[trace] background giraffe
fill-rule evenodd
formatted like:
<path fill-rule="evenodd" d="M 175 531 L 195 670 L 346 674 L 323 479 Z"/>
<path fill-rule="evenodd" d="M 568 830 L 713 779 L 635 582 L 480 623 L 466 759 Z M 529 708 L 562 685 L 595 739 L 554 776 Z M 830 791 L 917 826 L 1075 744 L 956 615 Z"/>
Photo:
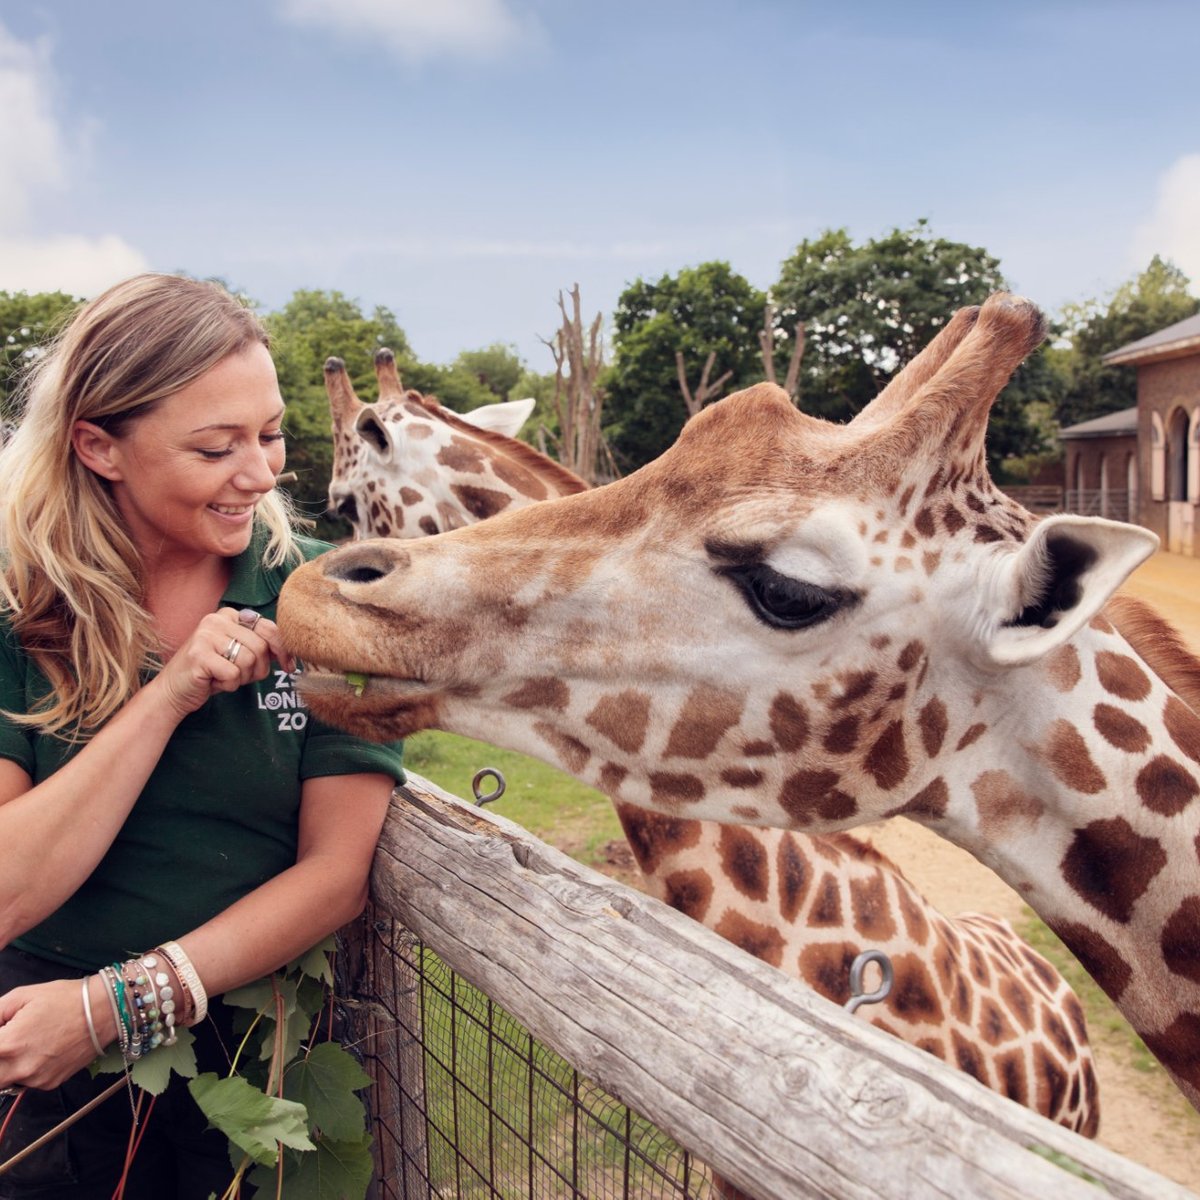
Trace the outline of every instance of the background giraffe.
<path fill-rule="evenodd" d="M 448 728 L 550 758 L 617 798 L 669 814 L 829 831 L 904 812 L 969 849 L 1016 888 L 1076 953 L 1195 1105 L 1200 1101 L 1200 722 L 1153 642 L 1161 628 L 1122 631 L 1100 612 L 1112 592 L 1158 543 L 1139 527 L 1063 515 L 1037 521 L 990 483 L 982 450 L 988 409 L 1013 370 L 1045 334 L 1041 315 L 1029 302 L 1002 295 L 960 315 L 857 420 L 840 427 L 798 413 L 777 388 L 758 386 L 705 409 L 656 463 L 604 489 L 521 510 L 425 543 L 366 542 L 294 574 L 282 602 L 284 633 L 307 662 L 377 674 L 360 698 L 335 674 L 310 673 L 305 691 L 316 712 L 363 734 L 396 737 L 423 727 Z"/>
<path fill-rule="evenodd" d="M 848 835 L 825 837 L 659 816 L 621 803 L 616 810 L 649 891 L 756 956 L 788 972 L 839 1005 L 850 998 L 850 967 L 858 953 L 876 948 L 890 955 L 896 980 L 887 1004 L 859 1010 L 868 1021 L 966 1071 L 988 1086 L 1090 1137 L 1098 1131 L 1099 1109 L 1092 1059 L 1081 1005 L 1057 971 L 998 918 L 970 914 L 948 919 L 933 908 L 890 862 L 867 844 Z M 486 479 L 491 492 L 506 488 L 507 501 L 493 501 L 498 510 L 514 510 L 542 498 L 562 482 L 563 468 L 523 446 L 517 451 L 494 425 L 483 434 L 464 429 L 446 409 L 400 386 L 392 354 L 385 350 L 375 356 L 382 401 L 375 407 L 356 398 L 339 359 L 327 360 L 325 374 L 335 432 L 341 440 L 330 491 L 358 516 L 361 536 L 377 534 L 376 519 L 415 538 L 424 532 L 419 521 L 388 521 L 412 478 L 420 476 L 424 495 L 439 495 L 439 517 L 449 529 L 473 523 L 482 515 L 468 506 L 467 482 Z M 504 464 L 520 457 L 529 474 L 507 474 Z M 356 451 L 346 432 L 370 444 Z M 447 478 L 439 483 L 430 475 L 440 469 Z M 432 424 L 434 432 L 408 436 Z M 386 456 L 376 448 L 386 440 Z"/>

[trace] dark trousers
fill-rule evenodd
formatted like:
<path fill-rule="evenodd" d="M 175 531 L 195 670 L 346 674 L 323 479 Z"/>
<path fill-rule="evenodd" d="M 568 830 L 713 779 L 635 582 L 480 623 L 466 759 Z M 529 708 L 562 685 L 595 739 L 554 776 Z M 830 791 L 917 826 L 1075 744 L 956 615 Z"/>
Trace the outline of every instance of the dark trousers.
<path fill-rule="evenodd" d="M 168 1087 L 156 1100 L 148 1122 L 146 1116 L 152 1097 L 146 1095 L 141 1105 L 143 1138 L 133 1160 L 124 1194 L 125 1200 L 206 1200 L 211 1195 L 222 1196 L 234 1173 L 225 1136 L 207 1128 L 207 1122 L 180 1077 L 173 1075 Z M 12 1200 L 110 1200 L 123 1171 L 132 1124 L 129 1090 L 124 1087 L 0 1178 L 0 1199 Z M 25 1091 L 0 1145 L 0 1164 L 107 1088 L 118 1075 L 91 1076 L 85 1069 L 53 1091 Z M 218 1002 L 210 1010 L 210 1018 L 193 1030 L 199 1071 L 229 1072 L 228 1053 L 235 1048 L 227 1012 Z M 11 947 L 0 951 L 0 994 L 19 986 L 82 975 Z M 13 1097 L 0 1097 L 0 1126 L 14 1105 Z M 243 1196 L 253 1196 L 253 1189 L 243 1187 Z"/>

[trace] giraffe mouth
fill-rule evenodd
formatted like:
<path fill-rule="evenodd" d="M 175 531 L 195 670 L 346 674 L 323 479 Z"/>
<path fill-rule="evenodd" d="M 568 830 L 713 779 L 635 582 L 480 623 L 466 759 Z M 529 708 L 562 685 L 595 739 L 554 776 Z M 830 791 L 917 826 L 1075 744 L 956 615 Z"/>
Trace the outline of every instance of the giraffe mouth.
<path fill-rule="evenodd" d="M 297 674 L 297 683 L 302 694 L 347 697 L 362 698 L 369 690 L 377 693 L 385 691 L 392 696 L 401 691 L 405 696 L 428 693 L 431 689 L 421 680 L 378 675 L 355 670 L 336 668 L 307 660 Z"/>

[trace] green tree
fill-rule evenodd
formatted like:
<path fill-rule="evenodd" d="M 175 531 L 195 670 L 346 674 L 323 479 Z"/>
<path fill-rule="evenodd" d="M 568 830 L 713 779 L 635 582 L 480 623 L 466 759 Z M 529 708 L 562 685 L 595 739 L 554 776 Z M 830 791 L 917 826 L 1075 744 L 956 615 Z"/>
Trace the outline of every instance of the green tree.
<path fill-rule="evenodd" d="M 317 522 L 317 533 L 332 538 L 349 536 L 349 525 L 326 519 L 327 489 L 332 470 L 331 422 L 322 369 L 327 356 L 341 357 L 357 393 L 365 399 L 375 399 L 374 352 L 384 346 L 395 352 L 402 377 L 409 384 L 407 367 L 412 358 L 408 340 L 392 312 L 379 306 L 367 317 L 358 305 L 338 291 L 301 290 L 281 309 L 262 317 L 269 331 L 282 393 L 287 404 L 288 470 L 296 472 L 297 480 L 288 487 L 301 512 Z"/>
<path fill-rule="evenodd" d="M 1063 319 L 1069 347 L 1061 357 L 1065 386 L 1055 413 L 1062 427 L 1136 406 L 1136 373 L 1128 367 L 1106 366 L 1101 360 L 1105 354 L 1200 312 L 1200 300 L 1189 292 L 1190 280 L 1178 267 L 1156 255 L 1145 270 L 1116 289 L 1108 300 L 1090 300 L 1065 308 Z"/>
<path fill-rule="evenodd" d="M 53 336 L 81 301 L 60 291 L 35 293 L 0 291 L 0 419 L 16 419 L 18 401 L 17 392 L 24 374 L 36 357 L 40 346 Z"/>
<path fill-rule="evenodd" d="M 732 391 L 763 378 L 757 338 L 767 298 L 725 262 L 709 262 L 651 282 L 638 279 L 621 294 L 614 318 L 614 361 L 601 380 L 605 393 L 605 435 L 621 469 L 633 469 L 655 458 L 675 440 L 688 414 L 678 379 L 675 352 L 682 352 L 685 371 L 694 387 L 710 352 L 714 354 L 711 379 L 730 373 L 724 391 Z"/>
<path fill-rule="evenodd" d="M 500 343 L 494 343 L 487 347 L 479 350 L 461 352 L 454 361 L 454 366 L 468 372 L 489 391 L 494 399 L 502 401 L 518 398 L 514 391 L 524 371 L 524 365 L 513 346 Z"/>
<path fill-rule="evenodd" d="M 775 346 L 780 363 L 790 355 L 796 322 L 804 322 L 805 345 L 800 377 L 799 406 L 808 413 L 838 421 L 849 419 L 870 401 L 936 334 L 957 308 L 980 303 L 991 293 L 1006 287 L 997 259 L 986 250 L 934 236 L 924 219 L 857 246 L 845 229 L 830 230 L 802 243 L 783 264 L 771 297 L 775 307 Z M 1004 460 L 1035 453 L 1042 438 L 1027 416 L 1029 402 L 1055 390 L 1056 378 L 1036 354 L 1021 368 L 994 407 L 989 428 L 988 455 L 992 470 L 1002 478 Z"/>

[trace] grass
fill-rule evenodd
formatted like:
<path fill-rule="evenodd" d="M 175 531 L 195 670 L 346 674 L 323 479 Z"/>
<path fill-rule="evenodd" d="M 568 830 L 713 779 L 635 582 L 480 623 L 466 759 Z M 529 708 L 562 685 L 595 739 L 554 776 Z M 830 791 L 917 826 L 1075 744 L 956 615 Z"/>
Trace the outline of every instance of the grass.
<path fill-rule="evenodd" d="M 589 866 L 597 866 L 604 861 L 604 847 L 611 841 L 624 839 L 611 802 L 604 795 L 563 772 L 539 760 L 453 734 L 426 731 L 409 738 L 405 744 L 405 763 L 413 770 L 449 792 L 468 800 L 472 799 L 472 779 L 479 769 L 492 766 L 502 772 L 507 784 L 504 796 L 486 807 L 526 828 L 529 832 Z M 483 787 L 492 788 L 492 780 L 484 780 Z"/>

